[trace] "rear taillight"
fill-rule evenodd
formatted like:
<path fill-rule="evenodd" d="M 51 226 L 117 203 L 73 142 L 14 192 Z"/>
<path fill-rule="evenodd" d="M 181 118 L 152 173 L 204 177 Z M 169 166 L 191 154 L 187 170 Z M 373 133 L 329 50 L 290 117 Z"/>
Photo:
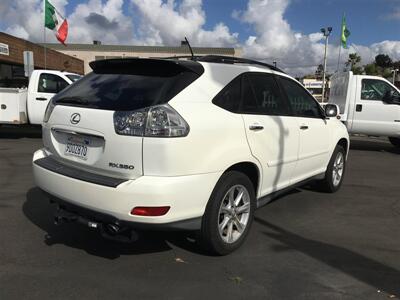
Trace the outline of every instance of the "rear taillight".
<path fill-rule="evenodd" d="M 114 126 L 116 134 L 135 136 L 158 137 L 181 137 L 186 136 L 189 132 L 189 126 L 183 118 L 169 105 L 161 105 L 133 111 L 119 111 L 114 113 Z"/>
<path fill-rule="evenodd" d="M 53 99 L 51 99 L 48 104 L 46 108 L 46 110 L 44 116 L 43 122 L 46 123 L 47 123 L 50 117 L 52 112 L 53 112 L 55 105 L 52 100 Z"/>
<path fill-rule="evenodd" d="M 132 209 L 131 213 L 132 215 L 145 216 L 160 216 L 164 215 L 169 211 L 170 207 L 168 206 L 164 206 L 162 207 L 136 207 Z"/>

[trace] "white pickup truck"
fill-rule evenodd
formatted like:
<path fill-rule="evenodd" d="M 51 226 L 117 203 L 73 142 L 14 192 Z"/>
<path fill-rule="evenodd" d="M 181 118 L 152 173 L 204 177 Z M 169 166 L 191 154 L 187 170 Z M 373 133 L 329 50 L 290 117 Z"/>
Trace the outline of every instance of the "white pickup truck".
<path fill-rule="evenodd" d="M 354 134 L 362 134 L 372 136 L 386 136 L 394 146 L 400 147 L 400 93 L 398 88 L 382 77 L 363 75 L 355 75 L 351 72 L 336 73 L 332 76 L 329 103 L 339 105 L 341 119 L 346 126 L 349 133 Z"/>
<path fill-rule="evenodd" d="M 77 74 L 69 73 L 60 71 L 44 70 L 34 70 L 30 78 L 28 88 L 4 88 L 0 87 L 0 124 L 12 124 L 16 125 L 27 124 L 38 125 L 42 124 L 43 119 L 46 108 L 49 101 L 54 95 L 80 78 L 82 77 Z"/>

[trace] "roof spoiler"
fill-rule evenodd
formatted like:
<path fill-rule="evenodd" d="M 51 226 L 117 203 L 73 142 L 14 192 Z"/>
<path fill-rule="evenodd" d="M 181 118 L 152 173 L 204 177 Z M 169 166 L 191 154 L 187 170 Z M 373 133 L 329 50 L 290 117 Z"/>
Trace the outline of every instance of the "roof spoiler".
<path fill-rule="evenodd" d="M 112 59 L 98 60 L 90 62 L 89 65 L 95 73 L 120 74 L 125 74 L 155 76 L 166 77 L 175 75 L 184 71 L 192 72 L 200 76 L 204 71 L 203 66 L 198 62 L 186 60 L 171 60 L 159 59 L 137 58 L 119 58 L 117 59 Z"/>

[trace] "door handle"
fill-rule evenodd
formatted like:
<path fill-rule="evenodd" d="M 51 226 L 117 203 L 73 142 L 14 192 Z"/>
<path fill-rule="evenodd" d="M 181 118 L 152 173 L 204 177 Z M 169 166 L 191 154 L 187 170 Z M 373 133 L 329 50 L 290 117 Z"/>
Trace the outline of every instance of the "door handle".
<path fill-rule="evenodd" d="M 309 127 L 306 125 L 301 125 L 300 128 L 302 130 L 307 130 Z"/>
<path fill-rule="evenodd" d="M 251 125 L 250 124 L 249 129 L 255 131 L 262 130 L 265 128 L 261 125 Z"/>
<path fill-rule="evenodd" d="M 37 97 L 36 100 L 42 101 L 46 101 L 49 99 L 42 97 Z"/>
<path fill-rule="evenodd" d="M 362 110 L 362 105 L 361 104 L 357 104 L 356 107 L 356 112 L 361 112 Z"/>

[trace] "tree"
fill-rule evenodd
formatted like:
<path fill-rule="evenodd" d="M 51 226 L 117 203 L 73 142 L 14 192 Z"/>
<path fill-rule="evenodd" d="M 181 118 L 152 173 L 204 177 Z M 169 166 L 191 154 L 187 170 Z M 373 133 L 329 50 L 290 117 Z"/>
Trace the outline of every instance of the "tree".
<path fill-rule="evenodd" d="M 400 61 L 395 61 L 397 62 L 393 62 L 392 66 L 394 70 L 395 69 L 400 69 Z"/>
<path fill-rule="evenodd" d="M 393 64 L 392 60 L 388 55 L 384 54 L 380 54 L 375 57 L 375 61 L 376 65 L 382 68 L 388 68 L 392 66 Z"/>
<path fill-rule="evenodd" d="M 375 63 L 370 63 L 372 64 L 368 64 L 364 66 L 364 70 L 366 75 L 379 75 L 379 72 Z"/>
<path fill-rule="evenodd" d="M 361 56 L 360 56 L 356 53 L 351 53 L 350 52 L 349 57 L 346 63 L 346 66 L 351 68 L 351 71 L 356 75 L 362 74 L 363 70 L 363 68 L 357 65 L 361 62 Z"/>

